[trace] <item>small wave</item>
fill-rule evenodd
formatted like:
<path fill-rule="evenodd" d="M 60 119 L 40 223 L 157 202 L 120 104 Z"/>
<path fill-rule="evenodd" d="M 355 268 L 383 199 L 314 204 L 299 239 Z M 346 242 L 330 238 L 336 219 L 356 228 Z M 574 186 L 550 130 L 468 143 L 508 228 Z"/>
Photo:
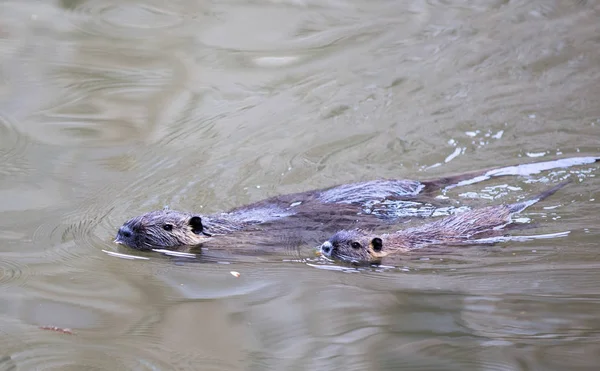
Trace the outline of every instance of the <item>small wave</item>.
<path fill-rule="evenodd" d="M 30 274 L 30 271 L 27 265 L 19 263 L 2 258 L 0 261 L 0 286 L 7 286 L 20 285 L 24 283 L 27 279 Z"/>
<path fill-rule="evenodd" d="M 0 113 L 0 175 L 5 176 L 20 175 L 31 171 L 31 167 L 29 163 L 26 159 L 26 155 L 29 149 L 30 142 L 26 141 L 25 138 L 16 131 L 17 124 L 7 116 Z"/>
<path fill-rule="evenodd" d="M 56 262 L 63 266 L 77 266 L 81 264 L 81 260 L 98 259 L 102 258 L 98 248 L 108 243 L 98 236 L 98 227 L 102 225 L 104 219 L 107 213 L 112 207 L 111 203 L 105 204 L 96 204 L 92 203 L 88 208 L 84 209 L 74 210 L 64 213 L 60 219 L 53 219 L 47 220 L 36 228 L 33 234 L 33 242 L 39 245 L 45 245 L 45 257 L 46 261 Z"/>
<path fill-rule="evenodd" d="M 125 40 L 145 39 L 150 37 L 152 31 L 161 32 L 181 26 L 185 18 L 185 13 L 174 11 L 161 7 L 138 3 L 109 3 L 99 0 L 92 0 L 79 3 L 69 9 L 71 13 L 71 22 L 81 31 L 88 34 Z"/>
<path fill-rule="evenodd" d="M 75 340 L 76 336 L 71 337 L 65 344 L 64 335 L 48 332 L 44 334 L 42 329 L 36 337 L 45 339 L 45 341 L 28 341 L 26 347 L 9 355 L 19 369 L 33 370 L 40 369 L 79 369 L 94 370 L 129 369 L 154 371 L 160 369 L 164 370 L 173 369 L 174 365 L 169 362 L 169 355 L 165 352 L 151 352 L 146 350 L 134 349 L 123 344 L 115 345 L 87 345 Z"/>

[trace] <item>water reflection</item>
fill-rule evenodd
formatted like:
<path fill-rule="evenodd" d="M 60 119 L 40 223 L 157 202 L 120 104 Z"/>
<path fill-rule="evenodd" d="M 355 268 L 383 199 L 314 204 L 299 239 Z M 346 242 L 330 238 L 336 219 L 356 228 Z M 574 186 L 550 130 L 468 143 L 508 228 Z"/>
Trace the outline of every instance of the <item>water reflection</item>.
<path fill-rule="evenodd" d="M 202 260 L 120 250 L 111 243 L 118 225 L 131 216 L 162 207 L 211 213 L 271 196 L 374 178 L 428 179 L 465 171 L 568 156 L 597 156 L 600 113 L 595 97 L 599 96 L 598 5 L 593 1 L 314 1 L 304 0 L 243 2 L 65 0 L 58 2 L 6 1 L 0 4 L 0 344 L 0 369 L 194 369 L 519 370 L 596 370 L 598 276 L 597 241 L 598 165 L 591 164 L 500 179 L 448 190 L 441 196 L 452 205 L 473 207 L 517 200 L 568 177 L 578 180 L 545 208 L 533 209 L 525 215 L 534 228 L 519 233 L 547 235 L 570 231 L 567 237 L 524 241 L 512 240 L 492 246 L 421 252 L 403 257 L 387 267 L 356 268 L 340 266 L 311 257 L 280 257 L 226 261 L 217 255 Z M 72 328 L 73 335 L 41 329 L 40 325 Z M 131 254 L 144 259 L 126 260 L 102 251 Z"/>

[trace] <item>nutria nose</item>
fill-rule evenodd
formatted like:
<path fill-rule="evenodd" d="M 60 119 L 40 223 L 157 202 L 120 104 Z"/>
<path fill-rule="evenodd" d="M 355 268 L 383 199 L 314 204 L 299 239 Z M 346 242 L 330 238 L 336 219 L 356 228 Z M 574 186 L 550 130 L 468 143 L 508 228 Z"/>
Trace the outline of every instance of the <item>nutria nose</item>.
<path fill-rule="evenodd" d="M 321 250 L 325 255 L 329 255 L 332 252 L 333 246 L 328 240 L 321 245 Z"/>
<path fill-rule="evenodd" d="M 130 228 L 126 226 L 121 226 L 123 227 L 119 228 L 119 234 L 124 237 L 127 238 L 131 237 L 132 236 L 132 232 Z"/>

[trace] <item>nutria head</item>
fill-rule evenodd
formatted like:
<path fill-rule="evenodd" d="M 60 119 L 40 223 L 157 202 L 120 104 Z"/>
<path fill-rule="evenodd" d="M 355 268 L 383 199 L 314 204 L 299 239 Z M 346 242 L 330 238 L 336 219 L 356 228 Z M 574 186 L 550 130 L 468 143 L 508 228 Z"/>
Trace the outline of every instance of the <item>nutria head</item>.
<path fill-rule="evenodd" d="M 125 245 L 138 250 L 149 250 L 155 248 L 171 249 L 183 246 L 192 246 L 197 245 L 209 239 L 210 235 L 204 231 L 201 217 L 198 215 L 165 209 L 166 210 L 153 211 L 131 219 L 124 223 L 120 228 L 116 236 L 114 242 Z"/>
<path fill-rule="evenodd" d="M 383 242 L 381 238 L 367 233 L 358 229 L 353 230 L 343 230 L 336 233 L 327 241 L 322 244 L 320 248 L 322 254 L 330 258 L 339 260 L 359 265 L 364 264 L 373 264 L 380 263 L 381 259 L 385 254 L 383 251 Z"/>

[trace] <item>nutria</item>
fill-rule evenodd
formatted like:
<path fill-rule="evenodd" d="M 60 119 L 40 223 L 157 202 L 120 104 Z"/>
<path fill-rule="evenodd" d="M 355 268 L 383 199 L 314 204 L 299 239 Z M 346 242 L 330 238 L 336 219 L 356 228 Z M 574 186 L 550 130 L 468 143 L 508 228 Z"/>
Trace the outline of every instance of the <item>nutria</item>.
<path fill-rule="evenodd" d="M 293 249 L 301 245 L 318 244 L 340 228 L 378 228 L 384 225 L 392 225 L 403 218 L 419 216 L 428 216 L 432 213 L 431 207 L 422 215 L 406 214 L 407 204 L 413 210 L 415 204 L 422 204 L 426 201 L 434 203 L 431 193 L 442 188 L 474 183 L 500 176 L 534 174 L 544 170 L 593 163 L 600 160 L 595 157 L 578 157 L 478 171 L 423 182 L 410 180 L 378 180 L 339 185 L 334 187 L 274 197 L 222 213 L 202 215 L 165 209 L 150 212 L 126 221 L 120 228 L 114 241 L 138 250 L 195 248 L 234 247 L 252 253 L 269 251 L 265 247 Z"/>
<path fill-rule="evenodd" d="M 514 204 L 489 206 L 452 215 L 439 220 L 415 227 L 408 228 L 391 233 L 380 234 L 366 231 L 359 229 L 338 231 L 328 240 L 323 243 L 320 248 L 321 253 L 327 257 L 357 265 L 368 264 L 379 264 L 384 257 L 393 254 L 401 253 L 428 246 L 453 245 L 462 245 L 476 243 L 484 238 L 500 233 L 501 229 L 512 223 L 511 216 L 550 196 L 570 182 L 566 181 L 557 185 L 533 198 Z"/>

